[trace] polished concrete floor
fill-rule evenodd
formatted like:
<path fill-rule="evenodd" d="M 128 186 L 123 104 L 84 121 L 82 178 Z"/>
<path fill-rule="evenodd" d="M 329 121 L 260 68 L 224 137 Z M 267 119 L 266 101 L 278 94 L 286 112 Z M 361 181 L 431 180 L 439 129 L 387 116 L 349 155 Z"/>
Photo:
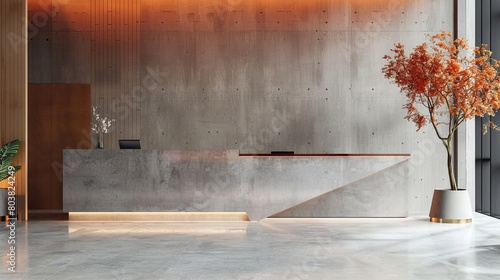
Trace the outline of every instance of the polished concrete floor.
<path fill-rule="evenodd" d="M 0 279 L 342 279 L 500 279 L 500 220 L 477 214 L 472 224 L 458 225 L 429 223 L 427 218 L 389 219 L 268 219 L 257 222 L 91 222 L 43 221 L 18 222 L 14 232 L 4 225 L 0 232 L 0 248 L 2 252 L 0 271 Z M 9 272 L 10 236 L 15 235 L 16 272 Z"/>

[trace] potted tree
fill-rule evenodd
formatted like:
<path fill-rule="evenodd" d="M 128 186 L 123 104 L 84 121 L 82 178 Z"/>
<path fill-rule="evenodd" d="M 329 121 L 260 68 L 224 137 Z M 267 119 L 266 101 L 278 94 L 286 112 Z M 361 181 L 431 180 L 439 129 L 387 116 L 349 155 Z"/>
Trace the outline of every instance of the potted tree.
<path fill-rule="evenodd" d="M 382 67 L 382 71 L 386 78 L 398 85 L 401 92 L 405 94 L 407 99 L 403 107 L 407 112 L 405 119 L 416 124 L 417 131 L 430 123 L 436 135 L 446 149 L 449 184 L 449 189 L 435 189 L 430 214 L 431 221 L 440 222 L 470 222 L 472 218 L 472 212 L 467 191 L 458 187 L 455 178 L 453 159 L 453 143 L 454 135 L 460 125 L 467 119 L 472 119 L 478 116 L 493 116 L 500 107 L 500 81 L 497 70 L 500 65 L 498 61 L 492 58 L 492 52 L 488 50 L 486 44 L 479 47 L 470 47 L 466 39 L 460 38 L 453 40 L 451 33 L 444 31 L 434 35 L 427 35 L 429 41 L 416 46 L 408 56 L 405 52 L 404 45 L 399 43 L 391 50 L 391 54 L 383 57 L 388 63 Z M 498 127 L 490 121 L 483 128 L 483 133 L 487 132 L 490 127 L 498 131 Z"/>
<path fill-rule="evenodd" d="M 6 180 L 12 173 L 12 168 L 8 169 L 11 167 L 14 156 L 17 154 L 21 142 L 17 139 L 3 145 L 0 150 L 0 182 Z M 0 189 L 0 216 L 5 216 L 7 212 L 7 204 L 6 206 L 8 190 L 9 184 L 2 184 L 2 187 Z M 14 166 L 14 172 L 20 170 L 21 166 Z"/>

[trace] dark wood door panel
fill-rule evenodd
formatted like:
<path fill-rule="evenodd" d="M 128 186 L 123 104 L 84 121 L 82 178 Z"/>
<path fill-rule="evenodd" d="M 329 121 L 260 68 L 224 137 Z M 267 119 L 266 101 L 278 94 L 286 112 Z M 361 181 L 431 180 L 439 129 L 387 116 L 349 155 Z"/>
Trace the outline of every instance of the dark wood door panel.
<path fill-rule="evenodd" d="M 88 141 L 86 134 L 90 129 L 90 124 L 91 120 L 90 113 L 91 109 L 90 92 L 90 85 L 80 84 L 55 84 L 52 88 L 52 162 L 57 164 L 57 166 L 62 166 L 63 158 L 63 149 L 90 148 L 90 144 L 85 145 Z M 53 209 L 63 209 L 63 178 L 60 176 L 53 176 L 52 181 L 52 205 Z"/>
<path fill-rule="evenodd" d="M 90 148 L 89 136 L 91 117 L 90 119 L 91 105 L 90 85 L 86 84 L 29 84 L 28 133 L 30 139 L 28 172 L 29 176 L 28 187 L 29 209 L 57 210 L 62 208 L 63 189 L 62 166 L 62 157 L 63 149 L 83 149 Z"/>
<path fill-rule="evenodd" d="M 51 209 L 51 168 L 50 164 L 52 156 L 51 145 L 52 145 L 51 132 L 52 127 L 51 104 L 51 84 L 29 84 L 28 89 L 28 149 L 28 204 L 31 209 Z"/>

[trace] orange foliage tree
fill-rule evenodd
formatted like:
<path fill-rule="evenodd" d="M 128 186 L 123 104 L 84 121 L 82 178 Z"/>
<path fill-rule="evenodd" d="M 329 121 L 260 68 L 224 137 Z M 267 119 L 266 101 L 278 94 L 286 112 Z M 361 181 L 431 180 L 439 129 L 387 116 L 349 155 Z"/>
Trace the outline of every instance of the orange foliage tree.
<path fill-rule="evenodd" d="M 407 98 L 404 107 L 407 111 L 405 119 L 416 123 L 417 131 L 429 123 L 433 126 L 434 130 L 446 149 L 447 153 L 448 174 L 452 191 L 457 189 L 452 161 L 453 153 L 453 136 L 460 124 L 467 119 L 472 119 L 477 116 L 493 116 L 500 107 L 500 80 L 497 69 L 500 65 L 498 61 L 492 58 L 492 52 L 488 50 L 486 44 L 479 47 L 470 47 L 466 39 L 460 38 L 453 40 L 450 33 L 444 31 L 434 35 L 427 35 L 429 42 L 416 46 L 409 55 L 405 54 L 404 46 L 400 43 L 395 45 L 395 49 L 391 49 L 391 54 L 383 57 L 388 63 L 381 69 L 386 78 L 398 85 Z M 483 133 L 487 133 L 488 127 L 498 130 L 497 126 L 490 121 L 483 128 Z"/>

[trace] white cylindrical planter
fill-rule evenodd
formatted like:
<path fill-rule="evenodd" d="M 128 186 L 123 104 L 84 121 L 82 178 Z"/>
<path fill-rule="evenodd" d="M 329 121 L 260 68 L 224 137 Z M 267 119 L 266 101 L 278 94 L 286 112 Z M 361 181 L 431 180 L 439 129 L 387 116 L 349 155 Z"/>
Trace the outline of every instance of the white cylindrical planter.
<path fill-rule="evenodd" d="M 469 195 L 467 190 L 460 190 L 454 191 L 450 189 L 435 189 L 434 192 L 429 217 L 432 222 L 449 223 L 468 223 L 472 222 L 472 210 Z"/>

